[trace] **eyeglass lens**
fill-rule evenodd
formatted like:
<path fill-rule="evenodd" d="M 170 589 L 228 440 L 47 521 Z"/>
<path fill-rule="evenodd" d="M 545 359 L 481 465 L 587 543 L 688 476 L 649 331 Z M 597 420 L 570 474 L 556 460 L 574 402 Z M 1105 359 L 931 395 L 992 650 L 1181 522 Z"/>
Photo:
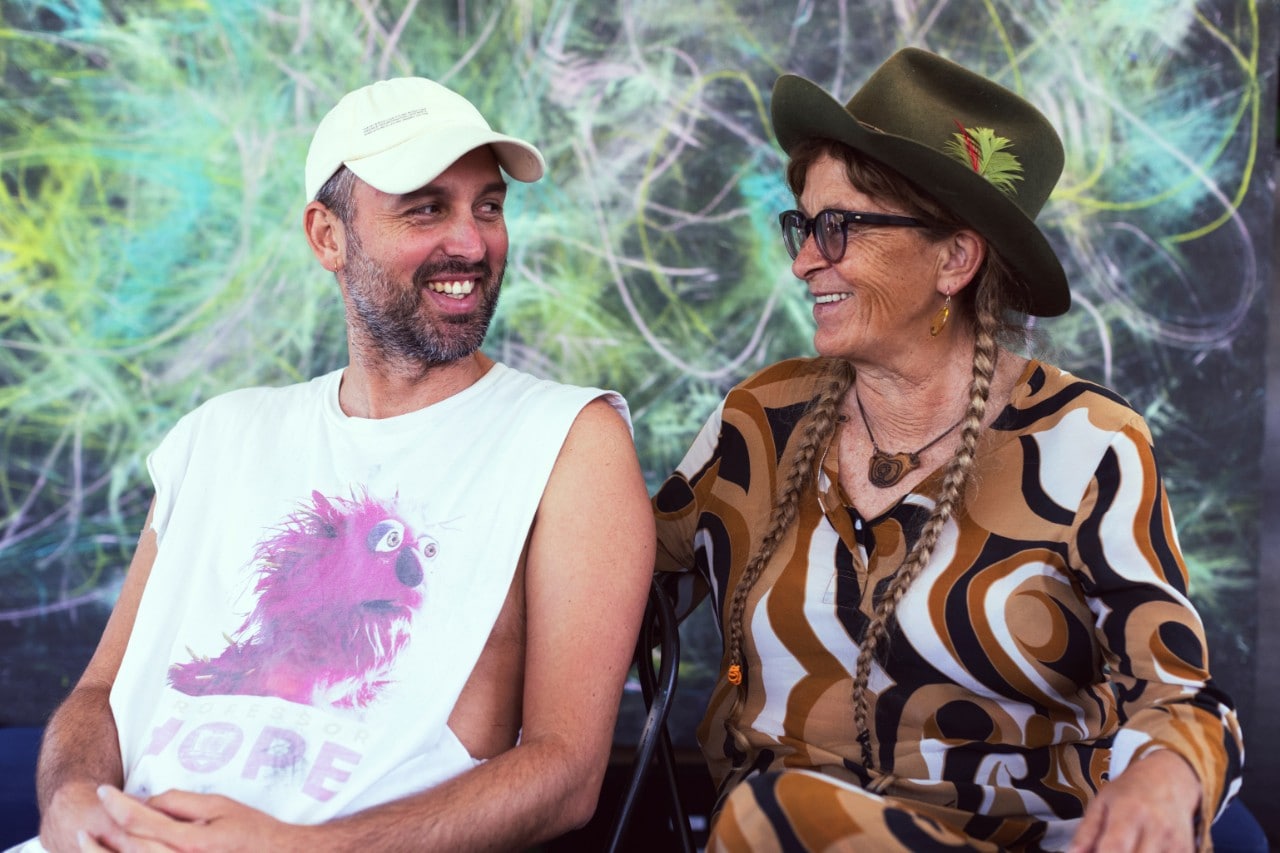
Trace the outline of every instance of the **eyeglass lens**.
<path fill-rule="evenodd" d="M 786 247 L 793 260 L 798 256 L 810 230 L 814 234 L 817 247 L 824 258 L 832 264 L 838 263 L 844 256 L 847 246 L 849 226 L 856 223 L 859 228 L 872 227 L 901 227 L 922 228 L 929 227 L 923 220 L 913 217 L 879 212 L 827 209 L 821 211 L 809 220 L 798 210 L 786 211 L 779 215 L 779 219 Z"/>
<path fill-rule="evenodd" d="M 847 232 L 844 220 L 842 216 L 832 211 L 822 211 L 815 217 L 813 228 L 819 249 L 825 258 L 832 263 L 838 262 L 845 254 Z"/>
<path fill-rule="evenodd" d="M 842 217 L 834 211 L 824 210 L 811 219 L 806 219 L 799 211 L 788 211 L 782 215 L 782 228 L 785 246 L 793 259 L 797 257 L 811 229 L 820 252 L 830 263 L 836 263 L 842 258 L 846 247 L 846 234 Z"/>

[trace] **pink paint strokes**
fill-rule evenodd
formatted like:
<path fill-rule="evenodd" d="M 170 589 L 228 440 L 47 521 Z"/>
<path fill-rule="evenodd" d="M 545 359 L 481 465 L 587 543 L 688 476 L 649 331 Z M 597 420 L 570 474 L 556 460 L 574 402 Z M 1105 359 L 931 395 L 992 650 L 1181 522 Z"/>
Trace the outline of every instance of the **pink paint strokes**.
<path fill-rule="evenodd" d="M 366 495 L 331 499 L 313 491 L 310 502 L 288 517 L 283 525 L 257 545 L 254 562 L 258 569 L 257 604 L 218 656 L 171 665 L 168 678 L 174 688 L 189 695 L 236 694 L 274 696 L 305 704 L 343 708 L 365 708 L 390 681 L 390 669 L 410 639 L 410 619 L 421 605 L 425 561 L 435 556 L 436 543 L 428 537 L 417 537 L 391 510 Z"/>

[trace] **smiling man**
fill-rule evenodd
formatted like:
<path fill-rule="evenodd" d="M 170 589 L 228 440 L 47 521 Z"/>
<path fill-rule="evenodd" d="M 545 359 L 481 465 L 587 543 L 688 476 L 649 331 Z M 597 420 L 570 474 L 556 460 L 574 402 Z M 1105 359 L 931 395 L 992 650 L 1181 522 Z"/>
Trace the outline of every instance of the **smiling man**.
<path fill-rule="evenodd" d="M 29 849 L 488 849 L 527 846 L 586 822 L 594 809 L 653 559 L 653 526 L 624 402 L 616 393 L 545 382 L 495 362 L 479 351 L 498 299 L 508 254 L 504 174 L 527 183 L 543 176 L 543 158 L 531 144 L 496 132 L 467 100 L 430 80 L 400 77 L 351 92 L 320 122 L 307 156 L 304 231 L 317 260 L 337 278 L 345 305 L 350 362 L 345 368 L 289 388 L 242 390 L 216 397 L 182 419 L 147 460 L 156 491 L 151 513 L 102 641 L 79 683 L 50 721 L 38 768 L 43 827 Z"/>

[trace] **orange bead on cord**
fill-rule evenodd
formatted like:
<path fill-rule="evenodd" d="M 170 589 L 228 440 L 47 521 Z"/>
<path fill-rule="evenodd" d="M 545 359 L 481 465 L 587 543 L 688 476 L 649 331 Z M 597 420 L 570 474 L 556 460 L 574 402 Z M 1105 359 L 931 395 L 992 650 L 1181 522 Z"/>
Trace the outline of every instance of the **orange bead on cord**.
<path fill-rule="evenodd" d="M 741 667 L 735 663 L 728 668 L 727 679 L 732 685 L 739 685 L 742 680 Z"/>

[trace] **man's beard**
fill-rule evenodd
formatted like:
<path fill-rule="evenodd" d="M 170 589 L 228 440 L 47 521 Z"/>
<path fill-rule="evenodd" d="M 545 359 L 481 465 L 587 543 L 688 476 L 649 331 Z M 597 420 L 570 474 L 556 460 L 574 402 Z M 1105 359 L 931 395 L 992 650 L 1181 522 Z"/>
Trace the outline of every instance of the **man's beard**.
<path fill-rule="evenodd" d="M 428 368 L 455 361 L 473 354 L 481 346 L 496 309 L 505 267 L 495 274 L 486 260 L 476 264 L 453 261 L 422 265 L 415 271 L 411 287 L 394 282 L 383 267 L 370 258 L 352 232 L 343 274 L 353 319 L 363 331 L 362 342 L 374 348 L 386 362 Z M 422 310 L 423 301 L 432 298 L 425 293 L 428 281 L 442 277 L 452 279 L 475 278 L 480 301 L 475 311 L 465 315 L 434 316 Z"/>

